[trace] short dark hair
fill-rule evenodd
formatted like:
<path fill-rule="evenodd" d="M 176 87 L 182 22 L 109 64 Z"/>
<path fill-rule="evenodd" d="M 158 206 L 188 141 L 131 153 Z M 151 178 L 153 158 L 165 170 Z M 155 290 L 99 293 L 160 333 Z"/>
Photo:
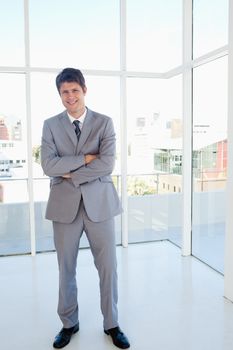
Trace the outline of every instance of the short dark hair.
<path fill-rule="evenodd" d="M 86 86 L 84 77 L 82 73 L 79 69 L 71 68 L 65 68 L 57 75 L 56 80 L 56 84 L 59 94 L 60 92 L 60 88 L 62 83 L 67 82 L 75 82 L 79 84 L 82 88 L 83 90 L 86 89 Z"/>

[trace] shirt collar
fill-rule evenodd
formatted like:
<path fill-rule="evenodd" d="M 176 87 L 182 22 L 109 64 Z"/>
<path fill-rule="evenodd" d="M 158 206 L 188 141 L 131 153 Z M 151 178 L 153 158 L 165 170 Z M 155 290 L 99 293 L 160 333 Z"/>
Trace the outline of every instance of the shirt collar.
<path fill-rule="evenodd" d="M 84 122 L 84 120 L 86 116 L 87 112 L 87 108 L 86 107 L 84 112 L 78 119 L 73 117 L 74 116 L 71 116 L 67 111 L 67 114 L 69 118 L 71 123 L 72 123 L 76 120 L 78 120 L 81 124 L 81 126 Z"/>

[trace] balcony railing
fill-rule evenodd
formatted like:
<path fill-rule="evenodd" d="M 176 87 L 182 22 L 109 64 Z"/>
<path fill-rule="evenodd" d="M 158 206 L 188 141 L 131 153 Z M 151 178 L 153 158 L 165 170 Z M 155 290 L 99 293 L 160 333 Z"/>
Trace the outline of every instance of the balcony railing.
<path fill-rule="evenodd" d="M 129 174 L 127 178 L 128 184 L 128 224 L 129 242 L 138 242 L 155 240 L 168 239 L 179 245 L 181 244 L 182 219 L 182 197 L 181 185 L 182 177 L 174 174 L 157 174 Z M 0 255 L 30 253 L 30 223 L 28 189 L 28 178 L 5 178 L 0 181 L 4 201 L 0 205 Z M 208 242 L 207 235 L 215 238 L 208 244 L 212 247 L 211 242 L 219 242 L 213 248 L 213 254 L 218 255 L 217 247 L 223 246 L 225 214 L 225 200 L 224 179 L 203 179 L 202 184 L 196 177 L 196 190 L 193 195 L 193 231 L 198 241 Z M 54 250 L 52 228 L 51 222 L 44 219 L 47 200 L 49 193 L 49 177 L 37 177 L 33 179 L 34 189 L 34 201 L 36 244 L 36 251 L 45 251 Z M 117 216 L 115 223 L 118 243 L 121 243 L 121 217 Z M 121 176 L 116 173 L 111 177 L 120 195 Z M 83 236 L 80 247 L 86 247 L 88 243 Z M 220 182 L 222 187 L 218 188 Z"/>

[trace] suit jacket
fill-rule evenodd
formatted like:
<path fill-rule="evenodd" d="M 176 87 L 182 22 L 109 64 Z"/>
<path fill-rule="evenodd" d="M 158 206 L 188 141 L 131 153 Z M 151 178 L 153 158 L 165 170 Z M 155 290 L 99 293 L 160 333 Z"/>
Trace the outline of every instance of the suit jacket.
<path fill-rule="evenodd" d="M 41 163 L 45 174 L 51 178 L 51 187 L 46 212 L 47 219 L 63 223 L 70 223 L 75 219 L 82 196 L 87 215 L 93 222 L 99 222 L 107 220 L 118 214 L 122 211 L 119 199 L 111 177 L 115 161 L 115 134 L 112 119 L 106 116 L 87 109 L 87 113 L 83 124 L 80 138 L 78 143 L 74 128 L 70 121 L 66 111 L 44 121 L 42 138 L 41 153 Z M 84 154 L 99 154 L 99 157 L 85 166 Z M 65 179 L 61 176 L 67 173 L 71 173 L 71 179 Z"/>

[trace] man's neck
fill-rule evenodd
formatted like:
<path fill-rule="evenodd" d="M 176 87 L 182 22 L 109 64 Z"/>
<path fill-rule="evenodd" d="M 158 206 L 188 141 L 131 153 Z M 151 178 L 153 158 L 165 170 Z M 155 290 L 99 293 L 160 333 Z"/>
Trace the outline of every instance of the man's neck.
<path fill-rule="evenodd" d="M 83 115 L 86 109 L 85 106 L 83 108 L 73 113 L 70 113 L 68 110 L 69 116 L 70 114 L 73 118 L 78 119 Z"/>

